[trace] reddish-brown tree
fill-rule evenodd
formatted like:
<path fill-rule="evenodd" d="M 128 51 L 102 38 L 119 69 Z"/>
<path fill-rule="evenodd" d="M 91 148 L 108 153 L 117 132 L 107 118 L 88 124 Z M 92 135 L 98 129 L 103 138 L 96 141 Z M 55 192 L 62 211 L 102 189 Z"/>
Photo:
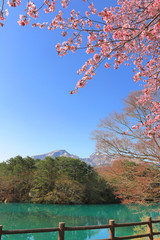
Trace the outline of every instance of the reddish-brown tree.
<path fill-rule="evenodd" d="M 110 184 L 113 189 L 116 196 L 124 203 L 147 203 L 158 202 L 160 199 L 160 174 L 159 169 L 148 163 L 142 162 L 144 163 L 138 163 L 131 161 L 119 159 L 119 160 L 113 162 L 112 166 L 101 167 L 97 169 L 98 173 Z"/>

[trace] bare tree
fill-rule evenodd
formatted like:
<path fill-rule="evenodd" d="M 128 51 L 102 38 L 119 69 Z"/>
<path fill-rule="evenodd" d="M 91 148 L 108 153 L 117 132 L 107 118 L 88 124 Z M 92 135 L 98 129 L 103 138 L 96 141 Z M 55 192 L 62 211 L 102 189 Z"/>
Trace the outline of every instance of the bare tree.
<path fill-rule="evenodd" d="M 127 159 L 147 161 L 151 162 L 159 166 L 160 164 L 160 138 L 153 134 L 149 136 L 145 133 L 145 129 L 144 127 L 147 120 L 147 117 L 150 113 L 149 107 L 146 106 L 144 107 L 136 102 L 141 93 L 139 90 L 135 92 L 131 92 L 128 96 L 124 101 L 124 109 L 119 113 L 115 112 L 111 114 L 103 120 L 101 122 L 98 127 L 98 129 L 93 132 L 93 137 L 96 141 L 96 147 L 98 151 L 104 154 L 111 155 L 115 158 L 123 157 L 123 158 Z"/>

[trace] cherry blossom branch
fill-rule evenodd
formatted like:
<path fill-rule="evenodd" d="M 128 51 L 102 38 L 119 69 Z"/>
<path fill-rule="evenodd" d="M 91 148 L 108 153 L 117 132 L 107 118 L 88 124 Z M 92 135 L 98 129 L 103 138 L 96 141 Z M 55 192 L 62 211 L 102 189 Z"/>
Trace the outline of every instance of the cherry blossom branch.
<path fill-rule="evenodd" d="M 117 6 L 108 8 L 106 6 L 102 11 L 98 12 L 93 3 L 88 0 L 83 0 L 86 4 L 87 9 L 83 13 L 79 11 L 77 12 L 73 9 L 70 11 L 68 7 L 70 0 L 61 0 L 61 3 L 58 14 L 54 16 L 49 25 L 47 22 L 39 23 L 33 23 L 32 26 L 43 28 L 47 27 L 50 31 L 59 28 L 62 30 L 62 36 L 66 37 L 68 35 L 68 39 L 61 44 L 57 43 L 56 48 L 58 55 L 62 56 L 66 55 L 69 51 L 75 52 L 80 49 L 86 50 L 86 53 L 91 56 L 85 63 L 82 68 L 78 70 L 78 74 L 83 74 L 83 76 L 78 82 L 75 88 L 71 93 L 76 93 L 79 88 L 83 88 L 89 80 L 91 80 L 96 73 L 97 68 L 103 63 L 106 69 L 113 65 L 116 70 L 121 64 L 130 65 L 130 63 L 135 64 L 134 74 L 133 78 L 135 82 L 143 81 L 143 89 L 142 94 L 137 101 L 137 104 L 148 107 L 150 111 L 143 125 L 145 129 L 144 134 L 149 137 L 156 136 L 160 137 L 160 105 L 156 99 L 156 97 L 159 93 L 160 86 L 159 71 L 160 73 L 159 44 L 160 20 L 160 13 L 159 0 L 145 0 L 141 1 L 137 0 L 117 0 Z M 26 15 L 20 15 L 20 18 L 18 22 L 20 26 L 24 26 L 30 23 L 30 20 L 39 18 L 39 11 L 43 9 L 47 15 L 47 13 L 55 12 L 57 8 L 56 0 L 45 0 L 41 6 L 38 9 L 35 4 L 29 0 L 28 1 L 26 12 Z M 20 0 L 8 0 L 8 5 L 11 7 L 16 7 L 20 5 Z M 0 20 L 3 21 L 5 20 L 3 9 L 5 4 L 3 0 L 2 4 L 2 8 L 0 12 Z M 68 9 L 71 13 L 64 19 L 64 13 Z M 86 37 L 85 46 L 82 45 L 82 40 Z M 1 27 L 5 24 L 0 23 Z M 5 9 L 6 16 L 8 14 Z"/>

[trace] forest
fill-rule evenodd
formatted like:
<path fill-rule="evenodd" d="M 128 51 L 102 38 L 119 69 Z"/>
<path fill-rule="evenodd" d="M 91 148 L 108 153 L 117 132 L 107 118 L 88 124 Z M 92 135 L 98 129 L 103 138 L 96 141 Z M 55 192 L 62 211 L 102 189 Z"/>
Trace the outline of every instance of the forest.
<path fill-rule="evenodd" d="M 24 158 L 20 156 L 16 156 L 15 158 L 11 158 L 5 162 L 0 163 L 0 202 L 21 202 L 40 203 L 63 204 L 84 204 L 117 203 L 128 203 L 132 202 L 140 204 L 158 202 L 160 199 L 160 187 L 159 168 L 156 166 L 146 162 L 140 163 L 134 161 L 121 159 L 114 161 L 111 165 L 101 166 L 94 168 L 79 159 L 75 159 L 67 157 L 57 157 L 54 159 L 50 157 L 46 157 L 45 160 L 33 159 L 29 157 Z"/>
<path fill-rule="evenodd" d="M 115 202 L 115 198 L 109 186 L 107 186 L 106 182 L 103 178 L 99 176 L 97 172 L 90 166 L 78 159 L 75 159 L 63 157 L 57 157 L 54 159 L 50 157 L 46 157 L 45 160 L 35 160 L 29 157 L 23 158 L 20 156 L 18 156 L 0 164 L 0 200 L 7 202 L 25 202 L 42 203 L 65 204 L 97 203 Z"/>

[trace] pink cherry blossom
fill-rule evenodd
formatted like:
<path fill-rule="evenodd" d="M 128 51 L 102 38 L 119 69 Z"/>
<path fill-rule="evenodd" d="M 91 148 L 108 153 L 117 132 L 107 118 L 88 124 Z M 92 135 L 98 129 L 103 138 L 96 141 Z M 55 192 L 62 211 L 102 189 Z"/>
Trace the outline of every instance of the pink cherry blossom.
<path fill-rule="evenodd" d="M 20 5 L 21 4 L 21 0 L 10 0 L 12 1 L 8 0 L 7 2 L 10 7 L 15 7 Z"/>
<path fill-rule="evenodd" d="M 8 9 L 5 10 L 5 15 L 8 16 L 9 14 Z"/>
<path fill-rule="evenodd" d="M 29 24 L 30 20 L 31 19 L 27 19 L 26 16 L 20 15 L 19 16 L 20 19 L 17 21 L 20 26 L 24 26 Z"/>

